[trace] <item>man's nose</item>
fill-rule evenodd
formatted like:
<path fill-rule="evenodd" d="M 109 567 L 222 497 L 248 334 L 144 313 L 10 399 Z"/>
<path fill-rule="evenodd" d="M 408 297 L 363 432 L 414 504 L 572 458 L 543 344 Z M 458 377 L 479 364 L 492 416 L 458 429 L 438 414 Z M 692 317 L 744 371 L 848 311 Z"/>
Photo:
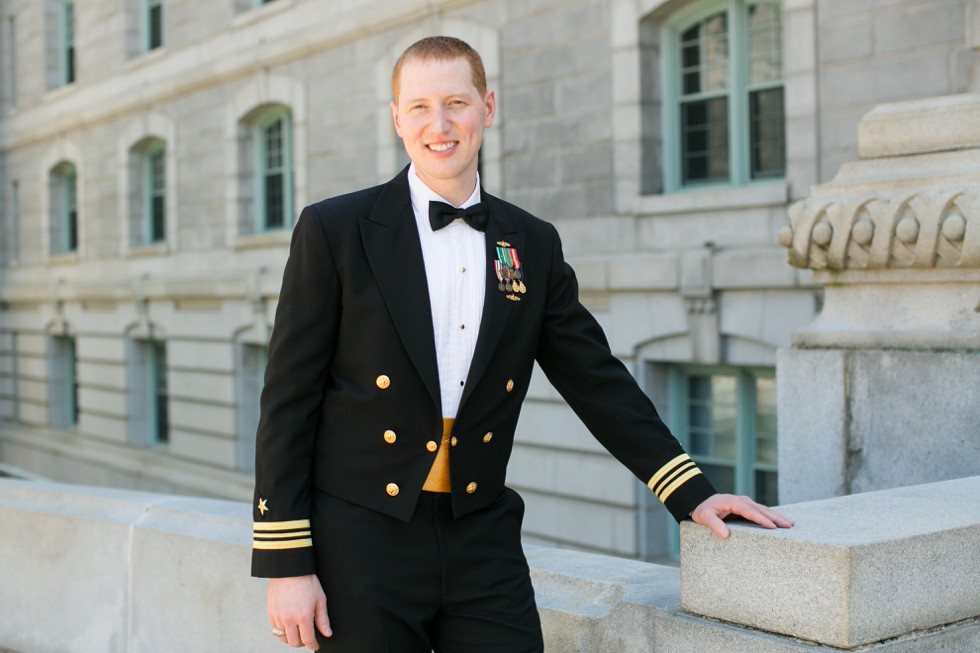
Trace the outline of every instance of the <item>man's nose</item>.
<path fill-rule="evenodd" d="M 434 130 L 441 132 L 447 132 L 450 128 L 450 123 L 448 111 L 445 107 L 437 107 L 433 113 L 432 126 Z"/>

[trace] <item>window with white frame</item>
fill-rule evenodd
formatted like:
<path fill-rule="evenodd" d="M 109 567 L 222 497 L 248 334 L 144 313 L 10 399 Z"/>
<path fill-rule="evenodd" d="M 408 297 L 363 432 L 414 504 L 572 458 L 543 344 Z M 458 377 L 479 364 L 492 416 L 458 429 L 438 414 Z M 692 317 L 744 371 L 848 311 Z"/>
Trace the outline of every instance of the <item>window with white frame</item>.
<path fill-rule="evenodd" d="M 240 349 L 240 361 L 238 399 L 238 423 L 239 445 L 237 449 L 237 460 L 239 469 L 248 472 L 254 471 L 256 438 L 260 409 L 260 400 L 268 357 L 268 346 L 259 344 L 241 344 Z"/>
<path fill-rule="evenodd" d="M 719 492 L 745 494 L 768 506 L 778 504 L 777 485 L 776 397 L 774 371 L 770 368 L 672 366 L 670 370 L 668 422 L 673 432 Z"/>
<path fill-rule="evenodd" d="M 164 36 L 164 23 L 163 25 L 164 13 L 163 0 L 143 0 L 144 4 L 144 17 L 145 49 L 148 51 L 162 47 Z"/>
<path fill-rule="evenodd" d="M 712 185 L 744 185 L 758 181 L 784 177 L 785 170 L 785 150 L 781 39 L 781 6 L 775 0 L 713 0 L 695 4 L 675 14 L 663 27 L 662 79 L 663 83 L 662 130 L 664 149 L 664 189 L 669 192 Z"/>
<path fill-rule="evenodd" d="M 79 217 L 77 197 L 77 172 L 75 166 L 68 162 L 62 162 L 53 168 L 49 175 L 49 196 L 50 208 L 49 219 L 50 253 L 55 255 L 76 252 L 79 244 Z"/>
<path fill-rule="evenodd" d="M 51 426 L 60 428 L 77 426 L 79 421 L 79 390 L 77 368 L 78 368 L 76 344 L 75 338 L 70 336 L 51 337 L 49 369 L 49 421 Z"/>

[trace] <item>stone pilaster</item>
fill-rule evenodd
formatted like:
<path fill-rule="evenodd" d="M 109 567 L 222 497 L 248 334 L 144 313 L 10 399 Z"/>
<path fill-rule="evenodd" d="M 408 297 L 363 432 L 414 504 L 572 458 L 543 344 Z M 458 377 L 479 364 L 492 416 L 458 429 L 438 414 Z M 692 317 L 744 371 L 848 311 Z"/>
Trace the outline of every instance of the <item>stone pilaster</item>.
<path fill-rule="evenodd" d="M 980 444 L 975 437 L 980 410 L 975 397 L 980 396 L 980 95 L 963 95 L 878 106 L 858 126 L 859 161 L 843 165 L 833 181 L 814 187 L 809 197 L 789 207 L 789 223 L 778 235 L 792 266 L 813 270 L 815 280 L 825 285 L 825 308 L 811 325 L 794 333 L 792 350 L 782 352 L 778 360 L 780 445 L 780 496 L 783 501 L 809 500 L 837 494 L 874 490 L 976 474 L 980 466 Z"/>

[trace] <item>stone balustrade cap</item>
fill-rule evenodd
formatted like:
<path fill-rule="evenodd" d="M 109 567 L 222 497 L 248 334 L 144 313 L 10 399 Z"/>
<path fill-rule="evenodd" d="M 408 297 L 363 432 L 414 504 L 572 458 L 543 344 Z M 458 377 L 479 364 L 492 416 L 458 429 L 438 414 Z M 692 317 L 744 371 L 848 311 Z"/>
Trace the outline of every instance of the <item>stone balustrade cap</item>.
<path fill-rule="evenodd" d="M 858 126 L 858 154 L 861 159 L 887 157 L 980 147 L 980 94 L 963 94 L 878 105 L 861 120 Z"/>

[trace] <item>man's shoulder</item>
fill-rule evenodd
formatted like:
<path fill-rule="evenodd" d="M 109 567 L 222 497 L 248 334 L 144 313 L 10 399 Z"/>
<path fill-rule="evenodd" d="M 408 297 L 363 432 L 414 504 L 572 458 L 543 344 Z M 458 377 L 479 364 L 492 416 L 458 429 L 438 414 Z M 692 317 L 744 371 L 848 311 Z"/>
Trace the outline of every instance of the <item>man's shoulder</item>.
<path fill-rule="evenodd" d="M 350 192 L 318 201 L 309 205 L 306 210 L 312 212 L 318 219 L 341 220 L 356 220 L 369 213 L 376 203 L 386 184 L 379 185 Z"/>

